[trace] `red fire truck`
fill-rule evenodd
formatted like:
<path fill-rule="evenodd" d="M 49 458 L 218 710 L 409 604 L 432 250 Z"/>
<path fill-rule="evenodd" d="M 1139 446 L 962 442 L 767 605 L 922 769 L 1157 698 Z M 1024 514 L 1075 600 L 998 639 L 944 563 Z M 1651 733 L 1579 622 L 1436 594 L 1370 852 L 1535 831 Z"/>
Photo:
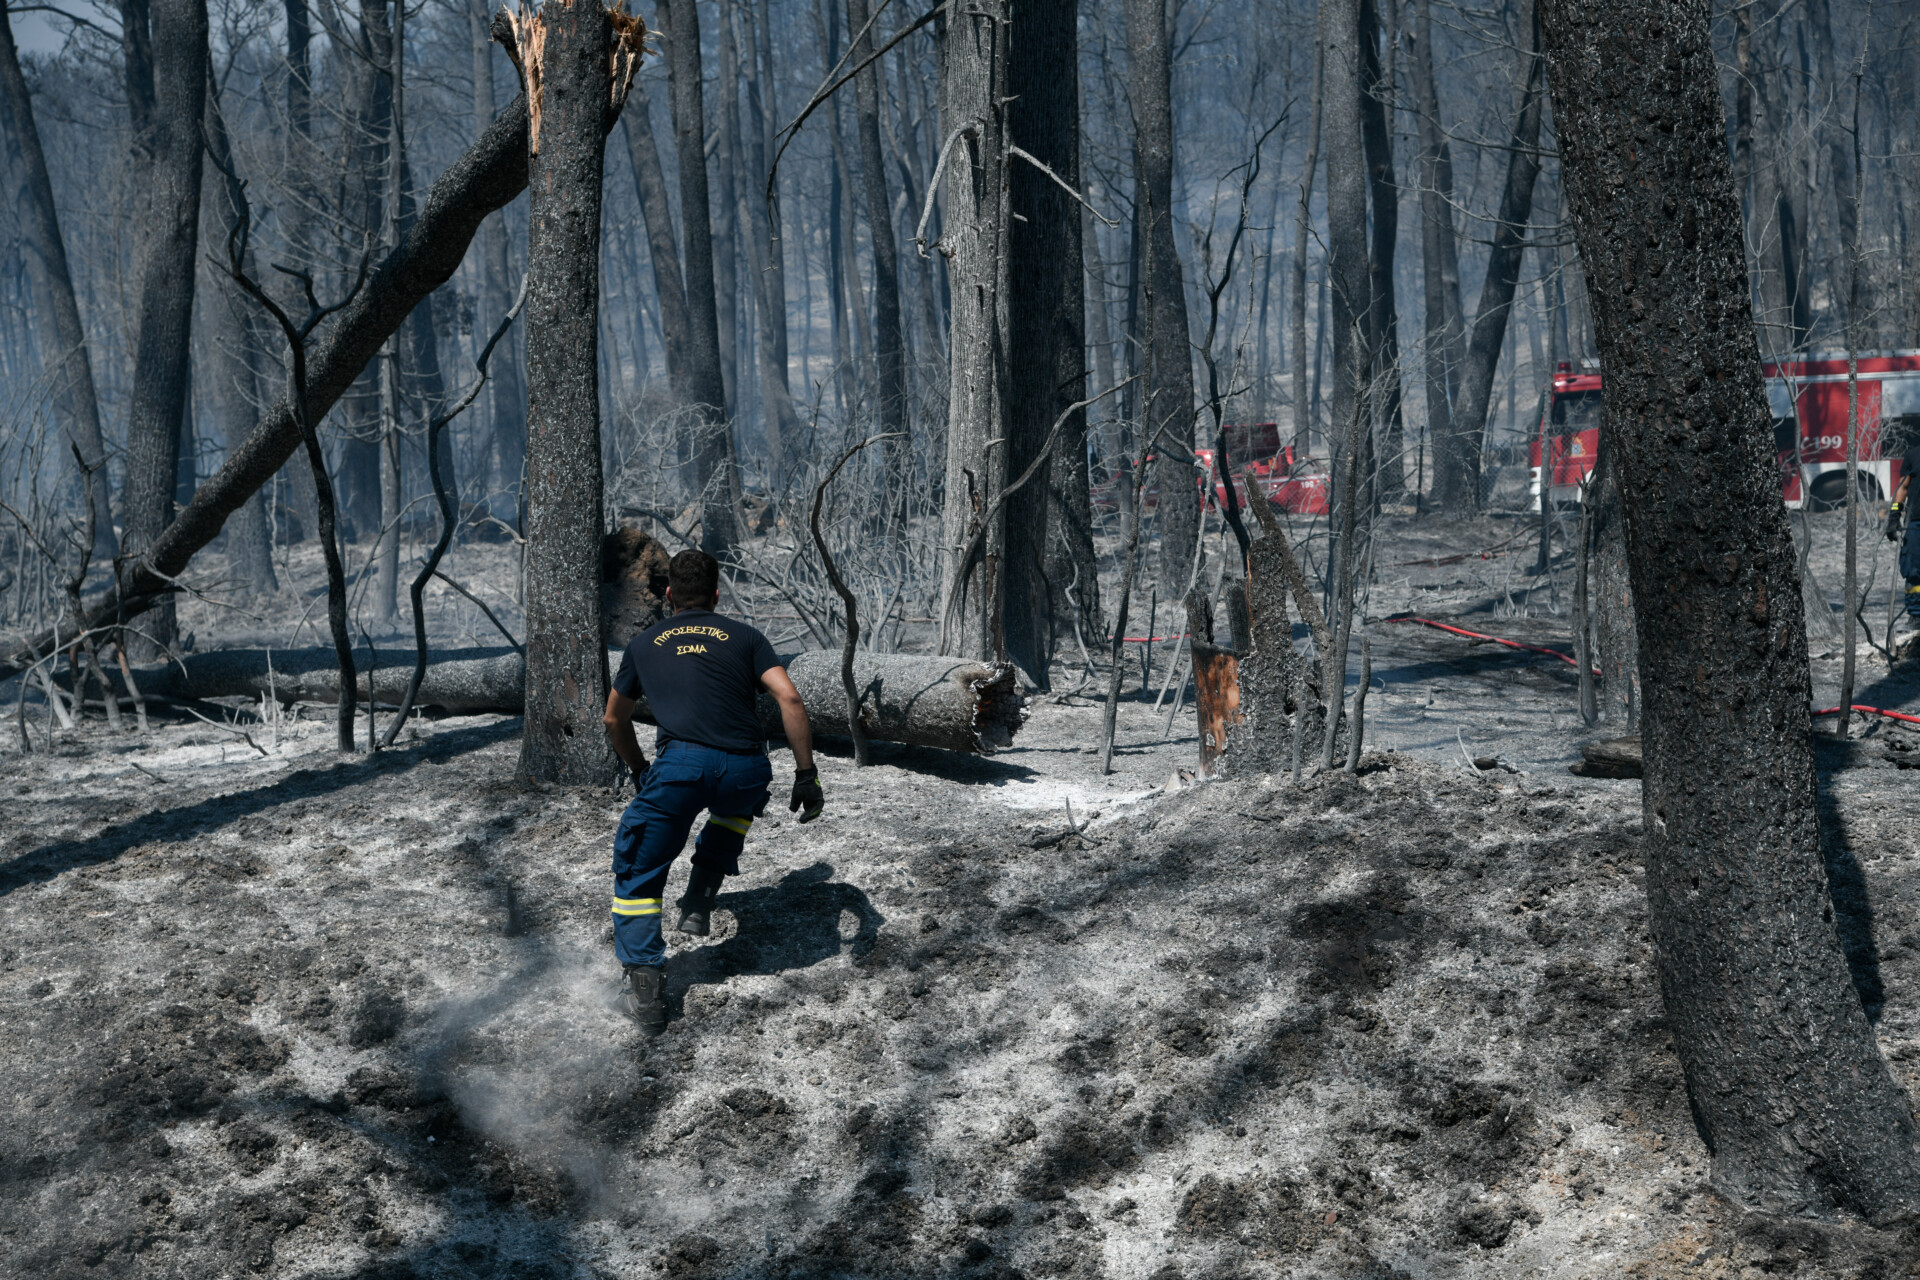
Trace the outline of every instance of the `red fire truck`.
<path fill-rule="evenodd" d="M 1252 474 L 1275 507 L 1291 514 L 1324 514 L 1328 511 L 1330 478 L 1322 460 L 1297 456 L 1294 446 L 1281 444 L 1278 424 L 1269 422 L 1252 424 L 1225 424 L 1236 499 L 1244 511 L 1246 502 L 1245 476 Z M 1215 449 L 1195 449 L 1196 485 L 1204 488 L 1207 475 L 1213 478 L 1212 501 L 1224 512 L 1227 501 L 1225 484 L 1213 471 Z M 1117 493 L 1113 481 L 1092 485 L 1093 504 L 1107 510 L 1117 509 Z M 1158 486 L 1150 483 L 1144 494 L 1148 510 L 1157 505 Z"/>
<path fill-rule="evenodd" d="M 1844 502 L 1849 413 L 1848 364 L 1845 352 L 1817 352 L 1763 366 L 1786 505 L 1796 509 L 1810 500 L 1817 511 Z M 1898 483 L 1899 454 L 1920 440 L 1920 350 L 1864 352 L 1857 356 L 1860 469 L 1866 493 L 1885 499 Z M 1596 367 L 1576 371 L 1563 362 L 1544 395 L 1529 450 L 1531 493 L 1536 511 L 1540 499 L 1542 440 L 1547 446 L 1552 501 L 1562 504 L 1578 504 L 1581 484 L 1593 468 L 1598 449 L 1602 379 Z"/>

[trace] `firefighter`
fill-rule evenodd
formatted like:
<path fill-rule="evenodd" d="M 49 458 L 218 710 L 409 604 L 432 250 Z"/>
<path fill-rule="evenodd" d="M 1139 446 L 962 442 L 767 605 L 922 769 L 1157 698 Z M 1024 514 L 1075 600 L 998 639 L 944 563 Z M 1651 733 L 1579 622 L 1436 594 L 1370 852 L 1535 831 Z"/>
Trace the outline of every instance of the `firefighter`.
<path fill-rule="evenodd" d="M 702 810 L 709 816 L 697 840 L 676 929 L 704 937 L 724 877 L 736 874 L 746 834 L 767 803 L 772 777 L 755 698 L 762 688 L 775 697 L 796 768 L 789 806 L 805 824 L 820 816 L 825 801 L 812 756 L 809 722 L 800 695 L 761 632 L 718 613 L 718 562 L 705 552 L 689 549 L 670 560 L 666 600 L 673 612 L 630 640 L 615 676 L 604 719 L 616 751 L 635 778 L 636 794 L 622 815 L 614 840 L 612 907 L 615 949 L 628 983 L 624 1009 L 649 1037 L 662 1033 L 667 1023 L 665 948 L 660 919 L 668 872 Z M 645 695 L 658 728 L 655 757 L 650 765 L 640 748 L 632 722 L 638 698 Z"/>
<path fill-rule="evenodd" d="M 1920 440 L 1906 450 L 1901 462 L 1901 479 L 1895 491 L 1887 516 L 1886 535 L 1889 540 L 1900 542 L 1899 569 L 1907 583 L 1906 612 L 1910 618 L 1920 622 L 1920 521 L 1905 521 L 1907 503 L 1913 477 L 1920 468 Z"/>

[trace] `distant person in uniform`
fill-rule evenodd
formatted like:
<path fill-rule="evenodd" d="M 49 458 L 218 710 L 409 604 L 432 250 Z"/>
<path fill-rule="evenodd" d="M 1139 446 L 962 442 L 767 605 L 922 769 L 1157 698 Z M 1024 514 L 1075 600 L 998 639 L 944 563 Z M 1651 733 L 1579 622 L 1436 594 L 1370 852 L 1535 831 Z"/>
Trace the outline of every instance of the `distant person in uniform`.
<path fill-rule="evenodd" d="M 1909 617 L 1920 624 L 1920 522 L 1908 519 L 1907 506 L 1914 475 L 1920 468 L 1920 439 L 1916 439 L 1901 457 L 1901 476 L 1888 512 L 1886 535 L 1889 540 L 1900 542 L 1899 569 L 1907 584 L 1906 611 Z"/>
<path fill-rule="evenodd" d="M 809 722 L 801 698 L 765 637 L 751 626 L 717 613 L 719 565 L 711 555 L 690 548 L 670 560 L 666 601 L 673 612 L 629 641 L 613 682 L 604 719 L 616 751 L 636 779 L 636 795 L 625 810 L 614 838 L 614 947 L 628 980 L 625 1008 L 648 1036 L 660 1034 L 667 1024 L 665 947 L 661 929 L 662 896 L 669 872 L 700 812 L 709 814 L 697 841 L 677 929 L 696 936 L 708 935 L 710 916 L 724 877 L 736 874 L 746 834 L 767 803 L 772 776 L 755 699 L 762 688 L 776 699 L 797 770 L 788 807 L 805 823 L 819 817 L 825 801 L 812 756 Z M 655 758 L 650 765 L 638 745 L 632 717 L 643 695 L 658 727 Z"/>

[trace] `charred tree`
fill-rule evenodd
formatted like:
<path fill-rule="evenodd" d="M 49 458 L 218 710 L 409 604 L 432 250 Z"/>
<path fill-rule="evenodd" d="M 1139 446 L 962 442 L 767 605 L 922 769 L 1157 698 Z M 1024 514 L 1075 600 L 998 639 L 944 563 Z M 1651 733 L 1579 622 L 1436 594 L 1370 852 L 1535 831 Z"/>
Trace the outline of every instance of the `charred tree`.
<path fill-rule="evenodd" d="M 1465 332 L 1462 313 L 1457 240 L 1452 210 L 1454 201 L 1451 151 L 1445 135 L 1434 72 L 1430 0 L 1417 0 L 1409 61 L 1415 97 L 1415 115 L 1420 146 L 1420 190 L 1425 329 L 1422 358 L 1429 439 L 1450 439 L 1453 409 L 1464 364 Z"/>
<path fill-rule="evenodd" d="M 147 554 L 173 518 L 181 427 L 187 404 L 203 151 L 200 129 L 208 70 L 208 17 L 203 0 L 122 0 L 126 77 L 141 205 L 133 373 L 128 410 L 122 545 L 126 565 Z M 173 614 L 171 598 L 160 602 L 143 630 L 152 641 L 135 636 L 132 650 L 146 657 L 173 641 Z"/>
<path fill-rule="evenodd" d="M 491 498 L 495 516 L 517 523 L 525 453 L 525 399 L 519 336 L 511 333 L 503 349 L 496 351 L 489 365 L 487 415 L 491 443 L 488 451 Z M 485 219 L 476 236 L 487 316 L 505 315 L 517 291 L 513 277 L 505 213 Z M 473 136 L 482 137 L 497 113 L 493 45 L 489 28 L 489 0 L 469 0 L 469 21 L 473 50 Z"/>
<path fill-rule="evenodd" d="M 1077 71 L 1078 0 L 1014 0 L 1009 65 L 1008 142 L 1033 160 L 1015 154 L 1009 161 L 1009 335 L 1018 358 L 1011 363 L 1007 463 L 1011 474 L 1023 474 L 1044 446 L 1060 414 L 1085 396 L 1085 309 L 1081 203 L 1061 183 L 1079 189 L 1079 89 Z M 1007 656 L 1046 688 L 1057 623 L 1069 626 L 1079 602 L 1067 592 L 1073 582 L 1082 598 L 1095 585 L 1086 457 L 1086 412 L 1074 410 L 1035 480 L 1008 501 L 1005 595 Z"/>
<path fill-rule="evenodd" d="M 534 780 L 580 784 L 605 783 L 615 776 L 617 763 L 601 724 L 609 683 L 607 651 L 602 638 L 599 591 L 603 514 L 598 378 L 600 234 L 605 130 L 610 108 L 617 111 L 638 61 L 643 28 L 638 20 L 612 14 L 597 0 L 549 1 L 536 12 L 525 8 L 514 21 L 516 60 L 529 101 L 528 414 L 526 589 L 526 693 L 519 775 Z"/>
<path fill-rule="evenodd" d="M 1393 57 L 1396 41 L 1389 31 L 1387 64 L 1381 65 L 1380 18 L 1374 0 L 1362 0 L 1363 131 L 1371 209 L 1369 262 L 1370 306 L 1367 328 L 1371 367 L 1368 377 L 1372 438 L 1380 442 L 1367 451 L 1372 504 L 1399 498 L 1405 489 L 1400 456 L 1404 434 L 1394 263 L 1398 232 L 1399 190 L 1392 151 L 1391 109 L 1395 95 Z"/>
<path fill-rule="evenodd" d="M 1647 889 L 1662 992 L 1696 1123 L 1712 1155 L 1715 1186 L 1738 1202 L 1789 1214 L 1845 1208 L 1880 1223 L 1920 1212 L 1920 1154 L 1911 1104 L 1881 1054 L 1841 950 L 1821 850 L 1808 716 L 1811 692 L 1799 577 L 1779 484 L 1749 292 L 1706 0 L 1541 0 L 1541 22 L 1566 188 L 1608 380 L 1602 430 L 1617 455 L 1643 687 Z M 1699 494 L 1714 492 L 1720 517 L 1698 520 Z"/>
<path fill-rule="evenodd" d="M 1243 603 L 1247 616 L 1231 618 L 1236 633 L 1245 633 L 1246 645 L 1238 661 L 1238 721 L 1227 726 L 1225 738 L 1225 769 L 1242 776 L 1258 772 L 1278 772 L 1296 750 L 1295 738 L 1312 750 L 1324 736 L 1327 701 L 1322 657 L 1331 651 L 1332 641 L 1324 615 L 1262 488 L 1248 483 L 1248 503 L 1262 532 L 1250 545 Z M 1294 649 L 1288 607 L 1290 596 L 1313 635 L 1314 653 L 1304 658 Z"/>
<path fill-rule="evenodd" d="M 85 467 L 101 481 L 92 485 L 95 560 L 110 561 L 116 545 L 105 474 L 106 452 L 88 342 L 80 316 L 45 156 L 5 5 L 0 3 L 0 117 L 23 171 L 25 239 L 38 266 L 50 304 L 51 331 L 41 327 L 43 356 L 47 369 L 59 371 L 56 399 L 68 433 Z"/>
<path fill-rule="evenodd" d="M 946 256 L 952 298 L 949 346 L 949 407 L 942 536 L 947 565 L 943 583 L 941 652 L 997 661 L 1005 649 L 1002 628 L 1006 514 L 999 496 L 1007 481 L 1006 436 L 1010 395 L 1005 111 L 1008 97 L 1007 0 L 983 0 L 948 13 L 941 37 L 941 127 L 948 135 L 943 143 L 944 227 L 938 250 Z"/>
<path fill-rule="evenodd" d="M 622 122 L 627 141 L 638 201 L 645 226 L 659 312 L 669 382 L 675 401 L 684 404 L 693 402 L 691 338 L 692 329 L 666 179 L 652 128 L 651 106 L 644 82 L 636 79 Z"/>
<path fill-rule="evenodd" d="M 778 77 L 770 67 L 755 75 L 761 54 L 751 9 L 743 5 L 721 13 L 729 28 L 737 21 L 744 26 L 738 59 L 748 74 L 729 73 L 729 109 L 739 113 L 740 124 L 735 133 L 737 214 L 752 284 L 758 378 L 770 491 L 778 492 L 785 459 L 801 432 L 788 381 L 787 304 L 782 243 L 776 206 L 769 206 L 760 176 L 767 172 L 770 152 L 766 149 L 773 88 Z"/>
<path fill-rule="evenodd" d="M 876 431 L 894 437 L 884 442 L 885 483 L 888 487 L 885 516 L 888 540 L 903 538 L 912 448 L 907 419 L 906 354 L 900 293 L 898 256 L 880 132 L 880 90 L 878 66 L 868 65 L 854 77 L 856 130 L 873 266 L 874 409 Z M 867 0 L 846 0 L 848 27 L 854 37 L 850 57 L 855 65 L 872 60 L 874 45 L 868 28 L 870 7 Z M 1025 461 L 1017 458 L 1008 464 L 1018 469 Z"/>
<path fill-rule="evenodd" d="M 679 170 L 680 206 L 687 307 L 690 400 L 698 415 L 693 451 L 695 480 L 700 492 L 702 548 L 721 556 L 739 538 L 732 498 L 736 488 L 716 289 L 714 235 L 705 146 L 706 131 L 701 82 L 700 31 L 696 0 L 662 0 L 660 10 L 664 50 L 669 72 L 673 124 Z"/>
<path fill-rule="evenodd" d="M 1310 395 L 1308 384 L 1308 346 L 1306 335 L 1308 245 L 1311 238 L 1311 198 L 1323 130 L 1325 57 L 1323 44 L 1316 36 L 1314 48 L 1313 93 L 1295 224 L 1295 235 L 1291 273 L 1291 363 L 1290 392 L 1292 403 L 1293 446 L 1301 459 L 1310 453 L 1314 403 L 1317 398 L 1317 359 L 1314 392 Z"/>
<path fill-rule="evenodd" d="M 1534 189 L 1540 166 L 1538 150 L 1543 101 L 1540 84 L 1539 27 L 1533 3 L 1526 3 L 1521 10 L 1519 57 L 1519 96 L 1505 179 L 1488 263 L 1467 348 L 1460 388 L 1446 436 L 1435 440 L 1435 505 L 1458 511 L 1473 511 L 1480 503 L 1480 459 L 1493 386 L 1521 266 Z"/>
<path fill-rule="evenodd" d="M 1195 406 L 1193 355 L 1183 274 L 1174 239 L 1173 178 L 1174 156 L 1170 50 L 1166 0 L 1126 0 L 1125 13 L 1129 52 L 1129 88 L 1134 127 L 1135 198 L 1140 220 L 1144 381 L 1141 419 L 1156 460 L 1152 474 L 1159 489 L 1157 513 L 1160 535 L 1159 587 L 1170 600 L 1183 595 L 1200 528 L 1200 507 L 1192 447 Z"/>
<path fill-rule="evenodd" d="M 1324 47 L 1322 128 L 1327 180 L 1327 261 L 1332 359 L 1331 432 L 1336 504 L 1352 502 L 1354 496 L 1344 479 L 1352 469 L 1345 455 L 1371 364 L 1367 327 L 1372 308 L 1367 233 L 1367 171 L 1364 138 L 1365 91 L 1361 25 L 1361 0 L 1325 0 L 1319 8 L 1319 37 Z"/>

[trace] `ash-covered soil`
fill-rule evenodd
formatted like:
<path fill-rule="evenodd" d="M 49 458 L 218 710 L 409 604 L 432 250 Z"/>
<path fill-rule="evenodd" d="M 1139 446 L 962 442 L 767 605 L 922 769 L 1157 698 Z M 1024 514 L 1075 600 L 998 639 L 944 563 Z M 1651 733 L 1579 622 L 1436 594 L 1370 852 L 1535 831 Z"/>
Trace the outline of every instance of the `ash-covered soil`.
<path fill-rule="evenodd" d="M 614 1012 L 605 867 L 619 796 L 515 785 L 515 720 L 443 720 L 379 760 L 335 761 L 324 723 L 288 727 L 265 757 L 198 723 L 8 761 L 0 936 L 0 1272 L 35 1277 L 1132 1277 L 1911 1274 L 1917 1254 L 1903 1236 L 1744 1217 L 1711 1195 L 1652 976 L 1637 855 L 1638 785 L 1375 753 L 1357 777 L 1239 780 L 1156 792 L 1193 743 L 1158 745 L 1159 717 L 1128 703 L 1118 775 L 1098 775 L 1095 706 L 1042 704 L 1015 751 L 986 761 L 884 746 L 873 769 L 827 759 L 828 816 L 804 828 L 771 809 L 706 941 L 673 936 L 671 1031 L 650 1043 Z M 1896 1068 L 1920 1084 L 1920 855 L 1904 813 L 1920 794 L 1876 738 L 1823 755 L 1845 917 Z"/>
<path fill-rule="evenodd" d="M 828 753 L 826 818 L 801 828 L 780 807 L 791 758 L 776 752 L 776 798 L 704 941 L 671 934 L 672 1027 L 651 1043 L 619 1016 L 607 912 L 609 843 L 623 795 L 516 785 L 516 719 L 424 720 L 377 760 L 336 758 L 324 714 L 237 734 L 185 719 L 114 739 L 94 719 L 45 753 L 0 758 L 0 1275 L 206 1277 L 1034 1278 L 1920 1276 L 1920 1244 L 1906 1234 L 1745 1215 L 1714 1196 L 1661 1013 L 1638 863 L 1639 783 L 1569 777 L 1581 741 L 1618 730 L 1579 724 L 1570 665 L 1405 624 L 1377 623 L 1368 756 L 1359 775 L 1182 784 L 1193 757 L 1192 719 L 1123 701 L 1115 775 L 1099 773 L 1097 704 L 1042 699 L 1013 751 L 984 760 L 882 745 L 870 770 Z M 1830 876 L 1859 991 L 1903 1080 L 1920 1087 L 1920 772 L 1920 739 L 1880 722 L 1820 751 Z M 1399 525 L 1379 553 L 1373 615 L 1405 610 L 1564 649 L 1569 576 L 1527 576 L 1518 520 Z M 1920 710 L 1920 685 L 1863 647 L 1858 702 Z M 1815 568 L 1837 590 L 1838 516 L 1815 517 Z M 1816 685 L 1832 689 L 1840 659 L 1815 622 Z M 310 600 L 278 601 L 277 643 Z"/>

